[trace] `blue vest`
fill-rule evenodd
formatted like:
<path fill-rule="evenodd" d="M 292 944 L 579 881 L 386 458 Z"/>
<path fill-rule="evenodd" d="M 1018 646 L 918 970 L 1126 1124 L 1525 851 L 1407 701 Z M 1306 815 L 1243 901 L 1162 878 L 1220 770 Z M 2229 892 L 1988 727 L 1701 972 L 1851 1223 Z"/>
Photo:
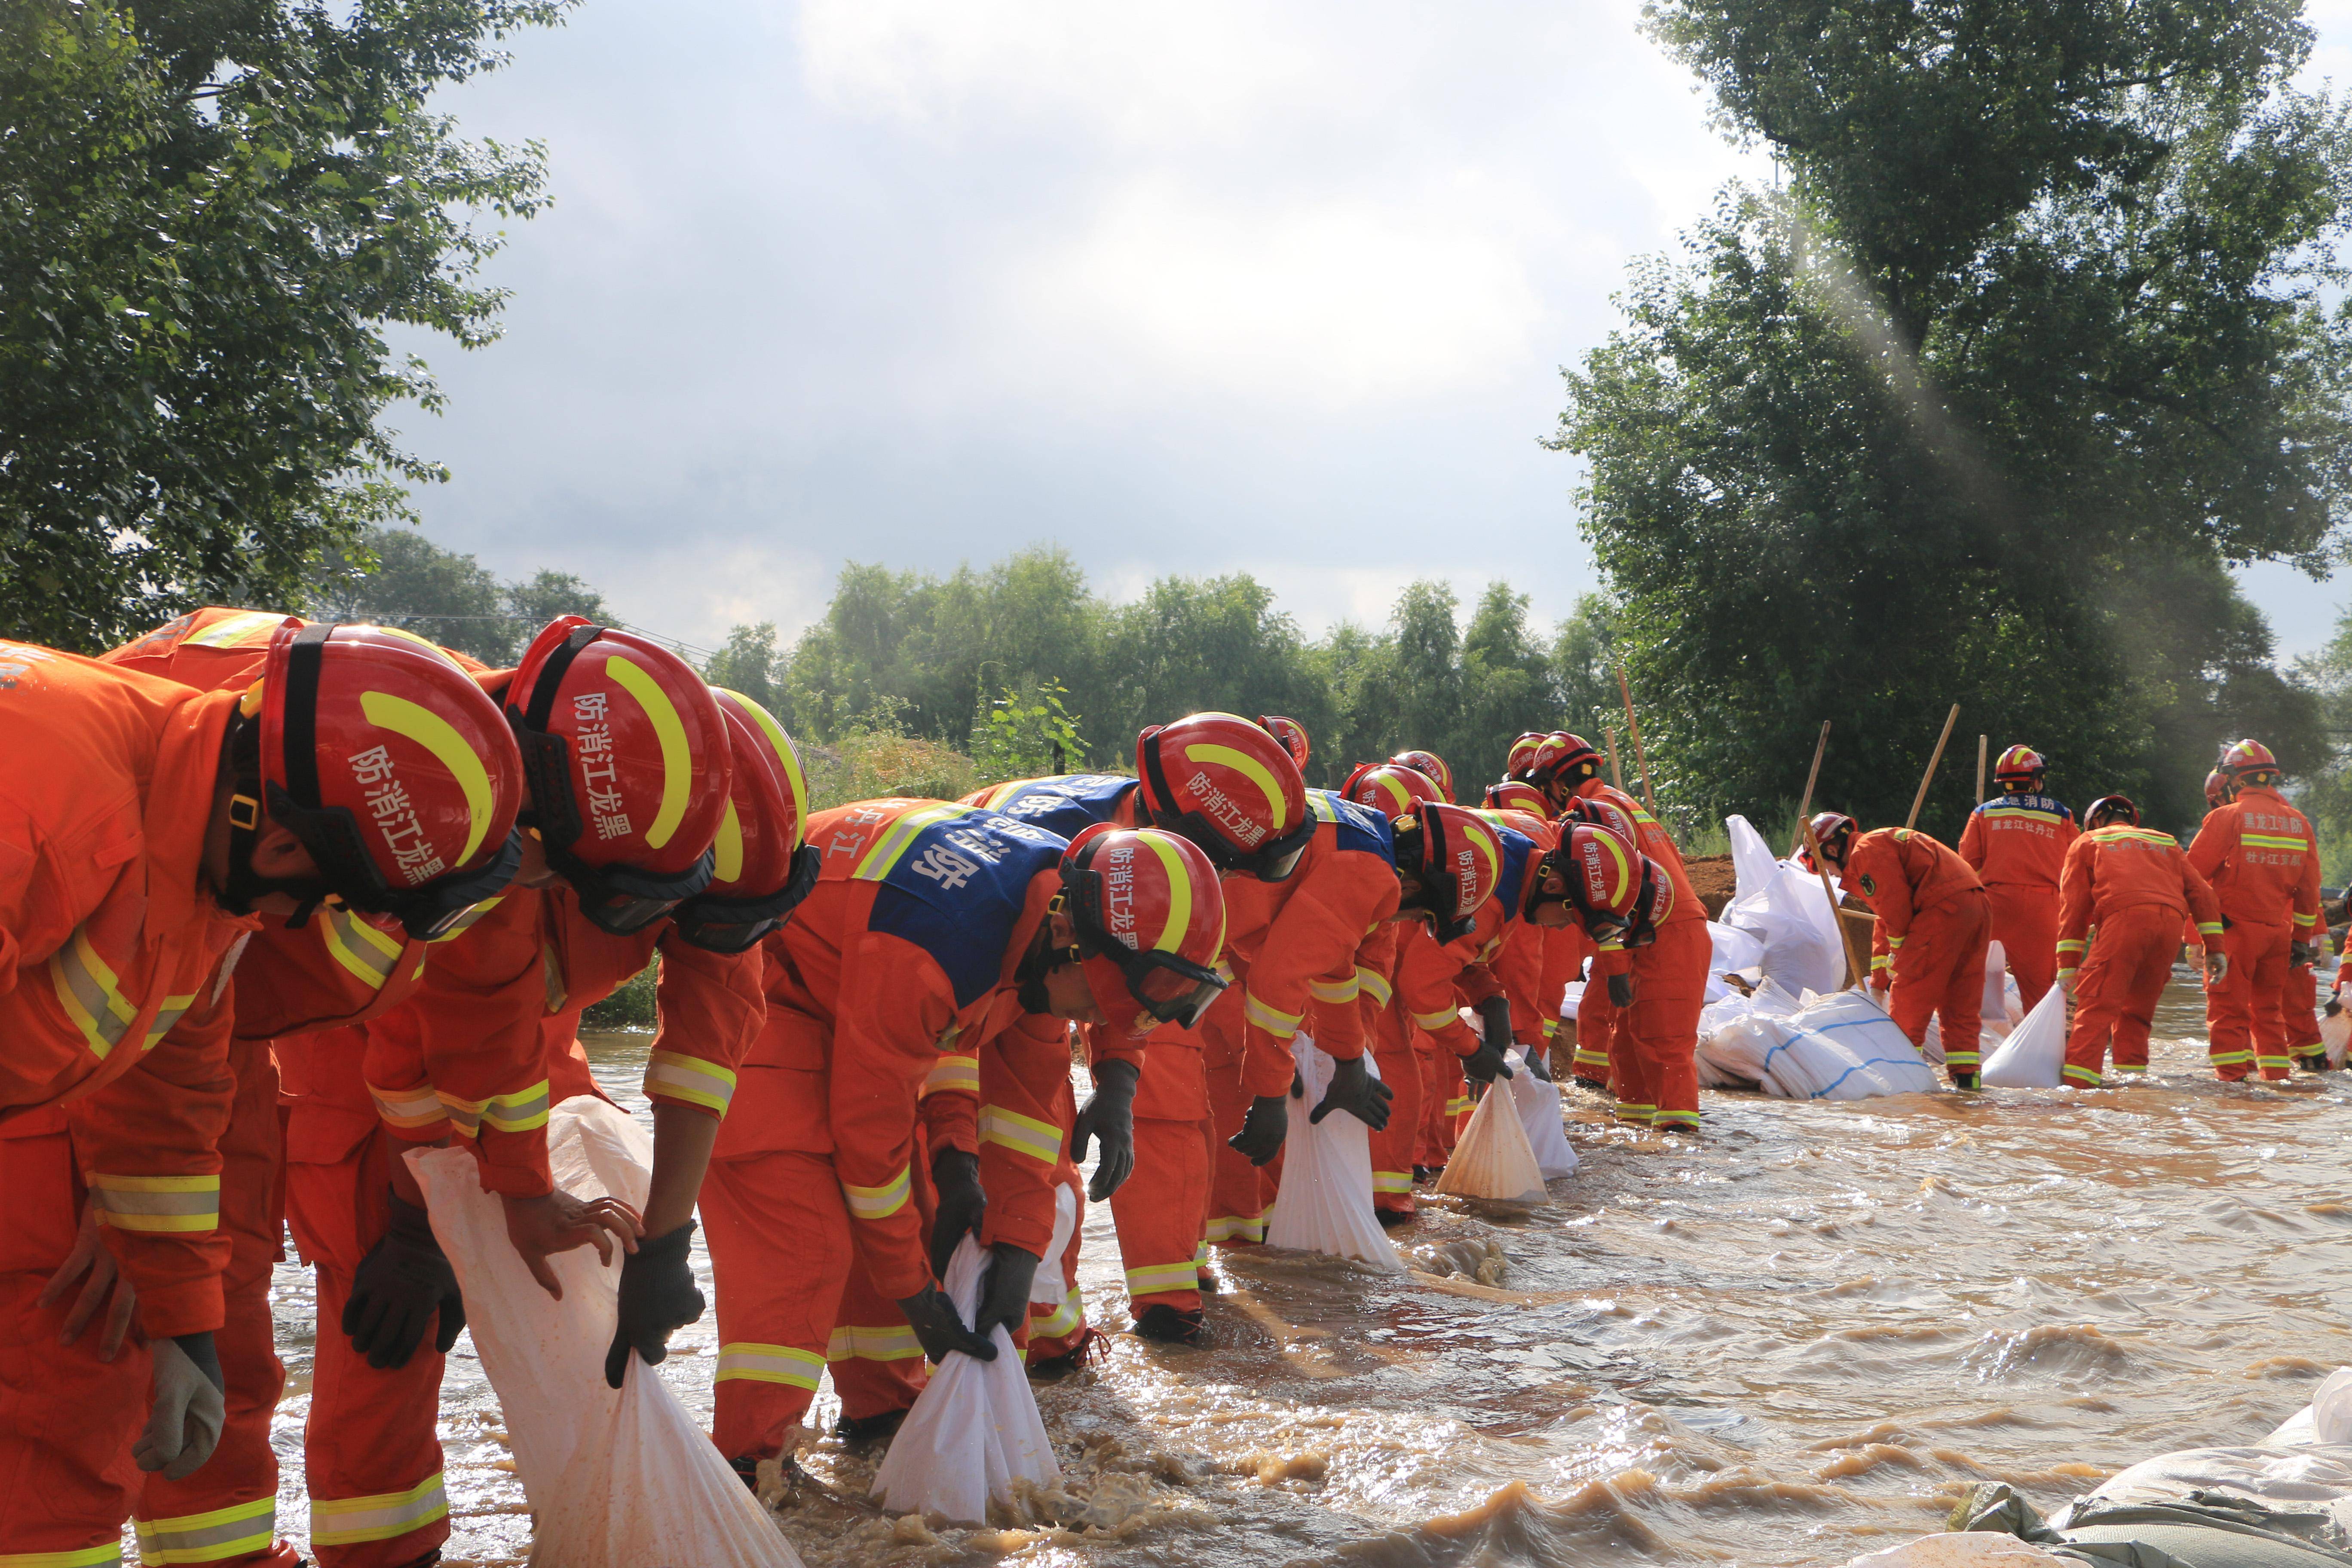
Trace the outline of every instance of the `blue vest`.
<path fill-rule="evenodd" d="M 959 1010 L 999 984 L 1033 879 L 1056 866 L 1067 847 L 1065 839 L 1039 826 L 975 807 L 940 803 L 909 811 L 874 842 L 850 874 L 856 879 L 879 882 L 868 927 L 911 942 L 931 957 L 950 980 Z"/>
<path fill-rule="evenodd" d="M 992 809 L 1001 815 L 1031 823 L 1066 839 L 1074 839 L 1088 826 L 1114 820 L 1121 805 L 1140 784 L 1138 779 L 1122 775 L 1075 774 L 1035 780 L 1020 785 L 996 802 Z"/>
<path fill-rule="evenodd" d="M 2053 824 L 2073 821 L 2073 812 L 2054 797 L 2038 795 L 1999 795 L 1990 798 L 1976 808 L 1975 816 L 2032 817 Z"/>
<path fill-rule="evenodd" d="M 1309 787 L 1307 793 L 1310 813 L 1320 821 L 1335 826 L 1338 848 L 1375 854 L 1394 865 L 1393 832 L 1390 821 L 1331 791 Z"/>

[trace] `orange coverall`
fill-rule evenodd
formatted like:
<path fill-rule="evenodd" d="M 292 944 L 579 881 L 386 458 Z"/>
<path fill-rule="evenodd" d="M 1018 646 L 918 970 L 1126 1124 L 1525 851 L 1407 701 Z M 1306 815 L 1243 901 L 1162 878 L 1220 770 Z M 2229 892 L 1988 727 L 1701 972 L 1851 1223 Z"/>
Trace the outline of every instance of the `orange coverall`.
<path fill-rule="evenodd" d="M 1713 950 L 1703 905 L 1689 892 L 1686 876 L 1678 867 L 1661 867 L 1674 893 L 1665 910 L 1647 915 L 1654 924 L 1654 941 L 1636 947 L 1613 940 L 1598 942 L 1589 989 L 1605 991 L 1609 974 L 1629 974 L 1635 992 L 1630 1007 L 1618 1010 L 1613 1027 L 1611 1066 L 1619 1121 L 1695 1134 L 1699 1129 L 1698 1086 L 1695 1058 L 1697 1028 Z"/>
<path fill-rule="evenodd" d="M 719 1337 L 715 1440 L 730 1459 L 773 1458 L 807 1409 L 828 1360 L 906 1363 L 901 1386 L 911 1391 L 920 1347 L 892 1303 L 917 1294 L 931 1279 L 918 1188 L 927 1152 L 940 1141 L 980 1153 L 989 1204 L 982 1236 L 1044 1256 L 1052 1241 L 1055 1180 L 1066 1145 L 1055 1102 L 1070 1068 L 1064 1020 L 1022 1008 L 1015 974 L 1058 889 L 1061 837 L 992 813 L 933 802 L 884 799 L 816 814 L 806 831 L 823 858 L 819 882 L 790 922 L 764 942 L 765 1026 L 745 1058 L 734 1113 L 723 1126 L 701 1201 L 717 1281 Z M 929 1101 L 944 1094 L 961 1110 L 935 1118 Z M 871 1296 L 848 1299 L 856 1264 Z"/>
<path fill-rule="evenodd" d="M 203 884 L 200 860 L 215 803 L 218 756 L 236 700 L 26 644 L 0 647 L 0 1185 L 13 1215 L 0 1245 L 0 1560 L 112 1563 L 143 1479 L 130 1453 L 148 1412 L 151 1358 L 143 1344 L 127 1344 L 110 1364 L 100 1361 L 96 1330 L 58 1345 L 67 1303 L 41 1310 L 35 1300 L 73 1247 L 86 1202 L 139 1299 L 138 1325 L 148 1339 L 222 1330 L 230 1237 L 220 1229 L 219 1143 L 239 1107 L 230 1065 L 224 956 L 256 922 L 226 916 Z"/>
<path fill-rule="evenodd" d="M 2170 973 L 2183 919 L 2193 919 L 2200 935 L 2210 942 L 2221 934 L 2220 909 L 2213 890 L 2169 834 L 2117 824 L 2079 837 L 2068 852 L 2062 875 L 2058 978 L 2075 980 L 2074 1015 L 2063 1075 L 2073 1082 L 2098 1086 L 2111 1034 L 2115 1066 L 2119 1074 L 2144 1075 L 2153 1012 Z M 2095 927 L 2097 939 L 2086 963 L 2083 954 Z"/>
<path fill-rule="evenodd" d="M 2189 849 L 2189 862 L 2213 885 L 2226 928 L 2218 940 L 2231 961 L 2223 983 L 2208 988 L 2209 1054 L 2218 1075 L 2225 1080 L 2241 1079 L 2252 1061 L 2267 1079 L 2285 1079 L 2291 1073 L 2290 1036 L 2277 1004 L 2289 974 L 2291 943 L 2314 940 L 2319 910 L 2319 863 L 2315 837 L 2308 819 L 2273 788 L 2242 786 L 2235 799 L 2209 814 Z"/>
<path fill-rule="evenodd" d="M 1948 1072 L 1955 1079 L 1979 1071 L 1985 953 L 1990 939 L 1990 913 L 1984 889 L 1974 870 L 1958 854 L 1929 836 L 1911 829 L 1882 828 L 1860 835 L 1847 853 L 1843 879 L 1869 900 L 1874 914 L 1873 972 L 1891 966 L 1894 979 L 1888 1012 L 1916 1047 L 1923 1043 L 1931 1016 L 1940 1021 Z"/>
<path fill-rule="evenodd" d="M 2070 809 L 2051 796 L 2032 794 L 1999 795 L 1978 806 L 1969 817 L 1958 848 L 1987 889 L 1991 940 L 2001 942 L 2009 968 L 2017 977 L 2022 1005 L 2029 1010 L 2039 1002 L 2055 978 L 2061 876 L 2068 851 L 2080 831 Z"/>

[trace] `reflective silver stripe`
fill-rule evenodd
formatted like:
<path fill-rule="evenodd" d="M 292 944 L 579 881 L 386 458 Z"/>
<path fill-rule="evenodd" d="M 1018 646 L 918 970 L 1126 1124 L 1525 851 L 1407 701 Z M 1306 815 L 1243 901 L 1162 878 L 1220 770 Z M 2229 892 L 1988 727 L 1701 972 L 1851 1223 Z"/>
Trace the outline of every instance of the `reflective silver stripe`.
<path fill-rule="evenodd" d="M 142 1050 L 152 1049 L 194 1005 L 195 997 L 192 994 L 184 996 L 167 996 L 152 1022 L 142 1043 Z"/>
<path fill-rule="evenodd" d="M 380 990 L 394 973 L 404 944 L 344 910 L 330 908 L 322 912 L 320 937 L 329 952 L 339 964 L 372 988 Z"/>
<path fill-rule="evenodd" d="M 80 1550 L 26 1553 L 0 1553 L 0 1568 L 120 1568 L 123 1561 L 119 1542 Z"/>
<path fill-rule="evenodd" d="M 920 1344 L 911 1326 L 902 1325 L 844 1325 L 835 1328 L 830 1338 L 825 1359 L 832 1362 L 857 1359 L 882 1361 L 914 1359 L 923 1355 Z"/>
<path fill-rule="evenodd" d="M 447 1507 L 441 1472 L 436 1472 L 407 1492 L 340 1500 L 312 1498 L 310 1536 L 313 1545 L 343 1545 L 394 1539 L 446 1516 Z"/>
<path fill-rule="evenodd" d="M 1059 1161 L 1063 1143 L 1063 1132 L 1059 1126 L 994 1105 L 982 1106 L 979 1122 L 979 1142 L 995 1143 L 1045 1163 L 1054 1163 Z"/>
<path fill-rule="evenodd" d="M 784 1384 L 814 1391 L 827 1358 L 814 1352 L 790 1346 L 751 1342 L 732 1342 L 721 1345 L 715 1381 L 739 1380 Z"/>
<path fill-rule="evenodd" d="M 677 1052 L 654 1051 L 649 1058 L 643 1088 L 649 1098 L 660 1097 L 683 1101 L 725 1115 L 737 1084 L 737 1075 L 726 1068 Z"/>
<path fill-rule="evenodd" d="M 115 973 L 98 954 L 81 929 L 77 929 L 68 942 L 49 959 L 52 984 L 61 1005 L 77 1025 L 95 1055 L 103 1060 L 136 1020 L 137 1009 L 120 993 Z"/>
<path fill-rule="evenodd" d="M 131 1176 L 92 1172 L 89 1181 L 90 1195 L 101 1223 L 120 1229 L 146 1232 L 195 1232 L 215 1229 L 218 1224 L 219 1184 L 218 1175 Z"/>
<path fill-rule="evenodd" d="M 138 1543 L 142 1563 L 169 1564 L 213 1562 L 267 1550 L 276 1539 L 275 1497 L 194 1515 L 165 1520 L 136 1521 Z"/>
<path fill-rule="evenodd" d="M 550 1107 L 550 1089 L 547 1080 L 542 1080 L 520 1093 L 497 1096 L 485 1105 L 482 1119 L 493 1131 L 510 1133 L 529 1131 L 546 1125 Z"/>

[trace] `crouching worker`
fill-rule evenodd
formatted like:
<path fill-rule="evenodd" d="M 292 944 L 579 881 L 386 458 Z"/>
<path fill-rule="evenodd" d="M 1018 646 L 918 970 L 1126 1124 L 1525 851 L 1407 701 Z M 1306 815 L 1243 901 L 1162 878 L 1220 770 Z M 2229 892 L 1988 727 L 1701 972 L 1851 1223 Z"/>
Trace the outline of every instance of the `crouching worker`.
<path fill-rule="evenodd" d="M 1924 1044 L 1930 1017 L 1939 1020 L 1948 1077 L 1956 1088 L 1978 1089 L 1985 957 L 1989 944 L 1990 918 L 1988 898 L 1976 872 L 1956 852 L 1927 835 L 1909 829 L 1886 828 L 1863 833 L 1852 818 L 1837 815 L 1826 825 L 1815 818 L 1815 839 L 1831 870 L 1870 900 L 1877 917 L 1873 943 L 1873 987 L 1879 988 L 1891 970 L 1890 1016 L 1916 1047 Z"/>
<path fill-rule="evenodd" d="M 912 1368 L 957 1350 L 992 1360 L 992 1327 L 1023 1332 L 1033 1275 L 1050 1243 L 1061 1140 L 1046 1117 L 1068 1070 L 1066 1019 L 1139 1037 L 1164 1022 L 1192 1026 L 1218 994 L 1225 909 L 1215 869 L 1193 845 L 1168 832 L 1096 826 L 1071 843 L 1028 823 L 964 805 L 894 798 L 817 814 L 807 829 L 822 865 L 816 885 L 787 927 L 766 941 L 766 1027 L 747 1056 L 701 1199 L 717 1284 L 720 1350 L 714 1440 L 742 1473 L 782 1453 L 829 1360 L 884 1359 Z M 969 1077 L 978 1058 L 979 1140 L 1024 1145 L 1041 1126 L 1051 1135 L 1006 1169 L 1018 1190 L 992 1192 L 975 1220 L 992 1263 L 976 1322 L 966 1326 L 935 1280 L 916 1188 L 926 1169 L 919 1101 L 935 1074 Z M 960 1241 L 962 1223 L 943 1216 L 940 1240 Z"/>
<path fill-rule="evenodd" d="M 2152 1014 L 2170 973 L 2183 920 L 2190 918 L 2206 943 L 2208 973 L 2215 985 L 2224 980 L 2229 961 L 2217 941 L 2222 931 L 2217 896 L 2171 836 L 2139 826 L 2139 810 L 2126 796 L 2107 795 L 2085 812 L 2086 832 L 2070 847 L 2062 873 L 2057 976 L 2075 1005 L 2063 1075 L 2071 1083 L 2101 1088 L 2103 1064 L 2111 1036 L 2116 1071 L 2132 1077 L 2146 1074 Z M 2094 927 L 2097 937 L 2087 963 L 2083 956 Z"/>
<path fill-rule="evenodd" d="M 223 956 L 262 919 L 303 919 L 328 899 L 419 936 L 436 931 L 512 875 L 520 763 L 495 706 L 457 667 L 425 647 L 369 628 L 285 626 L 275 630 L 253 681 L 215 692 L 37 647 L 0 647 L 0 1183 L 16 1219 L 0 1277 L 0 1563 L 113 1564 L 145 1470 L 177 1482 L 206 1464 L 231 1409 L 276 1391 L 227 1386 L 216 1344 L 235 1237 L 220 1226 L 222 1155 L 234 1117 L 277 1119 L 274 1103 L 239 1096 L 228 1057 L 232 1005 Z M 200 1523 L 184 1520 L 190 1540 L 142 1537 L 152 1561 L 202 1562 L 274 1550 L 270 1496 Z M 67 1325 L 109 1296 L 135 1302 L 139 1341 L 121 1342 L 129 1317 L 77 1334 Z"/>

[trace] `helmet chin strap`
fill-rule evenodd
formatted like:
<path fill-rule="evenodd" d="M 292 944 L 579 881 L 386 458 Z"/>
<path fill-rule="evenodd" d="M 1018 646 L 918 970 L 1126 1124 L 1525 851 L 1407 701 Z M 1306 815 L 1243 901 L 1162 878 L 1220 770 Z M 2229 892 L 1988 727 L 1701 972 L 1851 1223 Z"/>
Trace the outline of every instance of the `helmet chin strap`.
<path fill-rule="evenodd" d="M 229 834 L 226 885 L 219 892 L 219 902 L 225 910 L 235 915 L 250 915 L 259 899 L 281 893 L 296 899 L 299 908 L 286 923 L 289 929 L 303 928 L 328 891 L 317 879 L 272 879 L 260 876 L 253 865 L 264 816 L 258 763 L 258 721 L 247 716 L 235 720 L 224 761 L 234 780 L 228 807 Z"/>

